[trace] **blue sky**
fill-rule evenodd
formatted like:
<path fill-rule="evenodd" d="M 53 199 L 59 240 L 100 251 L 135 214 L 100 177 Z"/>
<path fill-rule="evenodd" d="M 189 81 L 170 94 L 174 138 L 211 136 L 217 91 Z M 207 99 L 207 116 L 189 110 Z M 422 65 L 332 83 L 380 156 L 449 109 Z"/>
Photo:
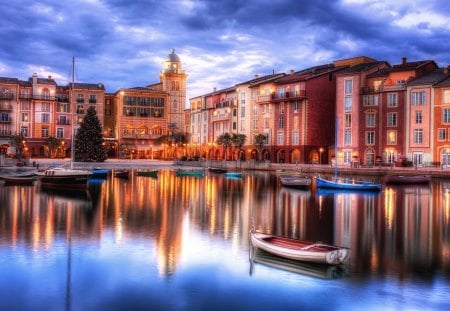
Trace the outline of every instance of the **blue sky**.
<path fill-rule="evenodd" d="M 123 87 L 143 86 L 158 82 L 163 61 L 173 47 L 179 56 L 188 75 L 188 98 L 210 92 L 214 87 L 225 88 L 259 75 L 302 69 L 335 60 L 363 55 L 396 64 L 405 56 L 411 61 L 433 59 L 441 66 L 450 65 L 450 1 L 444 0 L 339 0 L 216 0 L 193 1 L 188 0 L 17 0 L 2 2 L 0 58 L 0 76 L 26 80 L 35 72 L 42 77 L 50 75 L 60 84 L 66 84 L 70 78 L 72 56 L 76 57 L 76 82 L 104 83 L 108 93 Z"/>

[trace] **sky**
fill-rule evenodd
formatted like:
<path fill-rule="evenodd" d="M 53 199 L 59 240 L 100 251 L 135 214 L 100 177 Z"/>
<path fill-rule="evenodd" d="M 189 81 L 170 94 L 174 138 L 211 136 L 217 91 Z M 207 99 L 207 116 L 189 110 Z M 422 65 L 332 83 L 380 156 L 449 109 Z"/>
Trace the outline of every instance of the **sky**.
<path fill-rule="evenodd" d="M 215 87 L 220 90 L 251 79 L 256 75 L 295 71 L 352 57 L 364 56 L 387 61 L 392 65 L 400 63 L 403 56 L 410 61 L 434 59 L 441 68 L 450 64 L 450 1 L 446 0 L 205 0 L 18 0 L 9 1 L 1 0 L 2 4 L 0 23 L 1 42 L 0 47 L 0 76 L 26 80 L 35 72 L 41 77 L 52 76 L 59 85 L 66 85 L 71 79 L 72 57 L 75 57 L 75 81 L 85 83 L 104 83 L 107 92 L 113 93 L 120 89 L 158 83 L 163 62 L 173 48 L 180 59 L 187 76 L 187 98 L 208 94 Z"/>

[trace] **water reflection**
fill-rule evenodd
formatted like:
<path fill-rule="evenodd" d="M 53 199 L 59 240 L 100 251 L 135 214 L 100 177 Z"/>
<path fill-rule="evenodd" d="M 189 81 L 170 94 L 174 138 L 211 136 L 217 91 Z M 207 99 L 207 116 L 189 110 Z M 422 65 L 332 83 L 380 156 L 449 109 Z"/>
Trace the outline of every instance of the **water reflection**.
<path fill-rule="evenodd" d="M 208 174 L 204 178 L 176 177 L 172 170 L 161 170 L 157 178 L 137 177 L 133 172 L 128 179 L 111 178 L 90 182 L 88 191 L 79 193 L 43 190 L 38 186 L 0 186 L 0 249 L 7 250 L 21 244 L 32 250 L 49 250 L 62 239 L 69 246 L 69 236 L 77 243 L 91 243 L 99 248 L 110 235 L 116 247 L 145 242 L 145 247 L 129 260 L 143 257 L 148 266 L 154 267 L 161 278 L 172 278 L 183 271 L 182 267 L 194 263 L 194 256 L 207 263 L 219 260 L 224 263 L 239 261 L 248 264 L 248 234 L 252 220 L 258 231 L 305 240 L 317 241 L 351 248 L 350 266 L 344 274 L 352 276 L 348 282 L 369 280 L 372 276 L 386 277 L 403 282 L 410 277 L 431 280 L 438 276 L 448 282 L 450 263 L 450 187 L 446 180 L 436 181 L 428 186 L 387 186 L 379 193 L 323 192 L 316 189 L 302 190 L 282 188 L 275 175 L 265 172 L 252 172 L 239 179 L 226 178 L 220 175 Z M 330 275 L 327 268 L 318 275 Z M 214 254 L 225 254 L 215 260 Z M 103 262 L 113 267 L 115 263 Z M 273 258 L 264 262 L 274 263 Z"/>

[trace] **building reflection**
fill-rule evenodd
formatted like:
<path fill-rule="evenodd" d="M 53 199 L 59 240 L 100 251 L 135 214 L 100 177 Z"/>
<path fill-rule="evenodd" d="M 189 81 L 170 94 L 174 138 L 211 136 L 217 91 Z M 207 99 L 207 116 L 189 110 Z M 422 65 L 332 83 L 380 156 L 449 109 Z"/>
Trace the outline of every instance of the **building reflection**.
<path fill-rule="evenodd" d="M 189 177 L 175 177 L 172 170 L 161 170 L 157 178 L 131 176 L 129 181 L 115 178 L 90 184 L 86 193 L 68 194 L 44 191 L 37 186 L 25 187 L 0 185 L 0 246 L 24 244 L 33 249 L 52 247 L 56 239 L 71 237 L 78 240 L 100 240 L 104 234 L 113 234 L 117 245 L 136 238 L 142 238 L 152 242 L 160 274 L 165 277 L 175 273 L 185 250 L 192 246 L 188 232 L 193 231 L 204 236 L 216 237 L 226 242 L 232 252 L 240 252 L 248 248 L 248 232 L 253 224 L 260 231 L 306 240 L 319 241 L 351 248 L 351 266 L 353 271 L 383 275 L 395 271 L 401 278 L 413 271 L 435 271 L 439 269 L 450 270 L 450 191 L 446 181 L 438 181 L 429 186 L 386 186 L 379 194 L 344 193 L 340 192 L 324 193 L 313 188 L 309 190 L 295 190 L 281 187 L 275 175 L 262 172 L 248 173 L 241 179 L 232 179 L 219 175 L 207 175 L 203 178 Z"/>

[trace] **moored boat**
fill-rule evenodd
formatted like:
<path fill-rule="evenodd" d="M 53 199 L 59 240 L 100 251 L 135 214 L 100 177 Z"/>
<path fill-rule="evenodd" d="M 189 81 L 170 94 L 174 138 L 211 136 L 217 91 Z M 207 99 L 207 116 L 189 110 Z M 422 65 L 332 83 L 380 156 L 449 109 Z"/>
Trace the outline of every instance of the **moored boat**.
<path fill-rule="evenodd" d="M 179 169 L 175 171 L 175 175 L 179 177 L 183 176 L 187 176 L 202 177 L 205 175 L 205 171 L 203 170 L 195 170 L 183 169 Z"/>
<path fill-rule="evenodd" d="M 244 175 L 243 174 L 242 172 L 227 172 L 224 175 L 227 177 L 236 178 L 240 178 Z"/>
<path fill-rule="evenodd" d="M 342 190 L 349 190 L 372 191 L 380 191 L 383 185 L 376 183 L 369 181 L 356 180 L 342 179 L 335 179 L 331 180 L 325 179 L 319 176 L 315 177 L 317 188 L 324 188 Z"/>
<path fill-rule="evenodd" d="M 137 176 L 150 177 L 155 177 L 155 179 L 158 175 L 158 170 L 144 170 L 142 171 L 137 171 L 136 174 Z"/>
<path fill-rule="evenodd" d="M 92 175 L 92 172 L 87 170 L 70 169 L 58 167 L 53 167 L 55 168 L 50 168 L 42 172 L 38 172 L 37 175 L 39 181 L 42 187 L 50 188 L 54 188 L 79 189 L 87 188 L 87 183 L 89 179 Z"/>
<path fill-rule="evenodd" d="M 114 177 L 126 179 L 130 178 L 129 177 L 130 172 L 127 170 L 121 170 L 119 171 L 115 171 L 114 173 Z"/>
<path fill-rule="evenodd" d="M 4 180 L 5 184 L 14 185 L 32 185 L 37 179 L 37 177 L 33 175 L 34 176 L 5 176 L 1 178 Z"/>
<path fill-rule="evenodd" d="M 343 264 L 349 255 L 349 249 L 347 248 L 330 245 L 317 242 L 318 243 L 265 234 L 256 232 L 252 230 L 250 232 L 250 239 L 253 246 L 270 253 L 285 258 L 301 261 L 333 265 Z"/>
<path fill-rule="evenodd" d="M 108 172 L 108 170 L 107 169 L 95 168 L 92 171 L 92 178 L 107 178 Z"/>
<path fill-rule="evenodd" d="M 293 188 L 297 188 L 302 189 L 309 188 L 311 184 L 311 178 L 307 176 L 280 176 L 280 181 L 283 186 Z"/>
<path fill-rule="evenodd" d="M 431 180 L 431 175 L 400 175 L 389 174 L 384 177 L 385 183 L 396 184 L 418 184 L 429 183 Z"/>
<path fill-rule="evenodd" d="M 228 170 L 226 168 L 210 167 L 209 166 L 208 171 L 212 173 L 216 173 L 220 174 L 227 173 Z"/>

